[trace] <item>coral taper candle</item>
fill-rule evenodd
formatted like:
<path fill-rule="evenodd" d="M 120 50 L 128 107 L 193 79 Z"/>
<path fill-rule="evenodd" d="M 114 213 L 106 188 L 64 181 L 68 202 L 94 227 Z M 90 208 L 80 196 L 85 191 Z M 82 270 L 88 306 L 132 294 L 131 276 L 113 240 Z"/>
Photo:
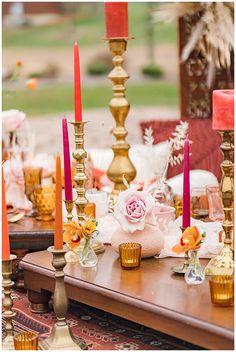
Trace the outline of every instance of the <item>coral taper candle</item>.
<path fill-rule="evenodd" d="M 190 173 L 189 152 L 189 142 L 188 138 L 186 138 L 184 144 L 184 151 L 183 172 L 183 207 L 182 228 L 186 228 L 190 226 Z"/>
<path fill-rule="evenodd" d="M 105 4 L 106 26 L 106 37 L 107 39 L 116 38 L 127 38 L 128 36 L 128 3 L 126 2 L 106 2 Z"/>
<path fill-rule="evenodd" d="M 81 122 L 82 120 L 82 110 L 81 95 L 81 91 L 80 72 L 80 67 L 79 48 L 77 41 L 74 45 L 74 105 L 75 121 L 77 122 Z"/>
<path fill-rule="evenodd" d="M 63 248 L 63 239 L 62 210 L 62 189 L 61 168 L 61 160 L 59 154 L 57 154 L 56 159 L 56 201 L 55 218 L 55 222 L 54 243 L 54 248 L 58 250 Z"/>
<path fill-rule="evenodd" d="M 2 169 L 2 260 L 9 260 L 10 258 L 10 245 L 8 229 L 7 210 L 6 205 L 5 186 L 4 176 L 3 171 L 3 167 Z"/>
<path fill-rule="evenodd" d="M 65 194 L 65 200 L 67 201 L 71 201 L 73 200 L 72 195 L 72 184 L 71 171 L 70 152 L 69 142 L 68 129 L 67 120 L 64 116 L 62 120 L 63 141 L 63 145 L 64 163 L 64 174 Z"/>
<path fill-rule="evenodd" d="M 234 90 L 214 90 L 213 93 L 213 97 L 212 101 L 213 105 L 212 109 L 213 111 L 213 129 L 221 131 L 226 130 L 234 130 Z"/>

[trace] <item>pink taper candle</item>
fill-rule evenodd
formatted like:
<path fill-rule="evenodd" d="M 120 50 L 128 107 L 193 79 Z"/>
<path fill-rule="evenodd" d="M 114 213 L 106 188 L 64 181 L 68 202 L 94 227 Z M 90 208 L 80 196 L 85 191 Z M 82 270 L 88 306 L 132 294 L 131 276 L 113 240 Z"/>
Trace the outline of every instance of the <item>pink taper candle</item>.
<path fill-rule="evenodd" d="M 213 129 L 221 131 L 226 130 L 234 130 L 234 91 L 233 89 L 231 90 L 214 90 L 213 93 L 212 101 L 213 107 L 212 105 L 213 115 Z"/>
<path fill-rule="evenodd" d="M 74 45 L 74 103 L 75 117 L 75 121 L 77 122 L 81 122 L 82 120 L 82 112 L 81 93 L 80 73 L 80 68 L 79 49 L 77 41 Z"/>
<path fill-rule="evenodd" d="M 64 174 L 65 200 L 69 201 L 73 201 L 72 194 L 72 186 L 71 171 L 70 152 L 69 144 L 68 129 L 67 120 L 64 116 L 62 120 L 63 140 L 63 144 L 64 164 Z"/>
<path fill-rule="evenodd" d="M 190 226 L 190 173 L 189 154 L 189 142 L 188 138 L 186 138 L 184 144 L 184 152 L 183 171 L 183 209 L 182 228 L 186 228 Z"/>

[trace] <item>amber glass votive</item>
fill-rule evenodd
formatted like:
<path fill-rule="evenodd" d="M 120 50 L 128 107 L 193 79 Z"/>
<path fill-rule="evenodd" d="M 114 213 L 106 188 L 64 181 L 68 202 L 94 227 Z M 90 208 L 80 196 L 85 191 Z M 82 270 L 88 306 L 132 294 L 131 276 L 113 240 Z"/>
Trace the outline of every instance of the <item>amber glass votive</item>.
<path fill-rule="evenodd" d="M 220 276 L 213 276 L 209 281 L 211 296 L 212 303 L 215 305 L 225 307 L 234 305 L 234 277 L 232 276 L 222 276 L 218 275 Z"/>
<path fill-rule="evenodd" d="M 38 350 L 38 334 L 31 332 L 23 332 L 25 333 L 20 333 L 15 335 L 14 338 L 14 344 L 15 350 Z"/>
<path fill-rule="evenodd" d="M 141 258 L 141 245 L 137 243 L 123 243 L 119 245 L 119 250 L 121 265 L 123 269 L 128 269 L 126 270 L 138 268 L 140 266 Z"/>

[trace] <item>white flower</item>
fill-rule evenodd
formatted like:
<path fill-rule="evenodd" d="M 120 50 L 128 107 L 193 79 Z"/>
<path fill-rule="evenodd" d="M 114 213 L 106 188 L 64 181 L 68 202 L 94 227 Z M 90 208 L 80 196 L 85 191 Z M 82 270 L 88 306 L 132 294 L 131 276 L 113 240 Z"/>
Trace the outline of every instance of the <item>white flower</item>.
<path fill-rule="evenodd" d="M 24 120 L 26 116 L 25 113 L 22 112 L 17 110 L 11 109 L 13 110 L 7 110 L 2 112 L 2 125 L 3 133 L 6 133 L 13 132 L 17 129 L 21 127 Z"/>

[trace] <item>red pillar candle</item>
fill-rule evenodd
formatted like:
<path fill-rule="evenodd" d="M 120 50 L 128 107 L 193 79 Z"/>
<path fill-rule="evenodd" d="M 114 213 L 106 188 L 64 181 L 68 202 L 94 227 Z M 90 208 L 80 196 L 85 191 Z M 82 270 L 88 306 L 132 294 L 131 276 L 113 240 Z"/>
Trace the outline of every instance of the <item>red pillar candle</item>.
<path fill-rule="evenodd" d="M 77 122 L 81 122 L 82 120 L 82 111 L 81 94 L 81 90 L 80 71 L 80 66 L 79 49 L 77 41 L 74 45 L 74 103 L 75 117 L 75 121 Z"/>
<path fill-rule="evenodd" d="M 183 172 L 183 206 L 182 227 L 186 228 L 190 226 L 190 174 L 189 153 L 189 142 L 188 138 L 186 138 L 184 144 L 184 151 Z"/>
<path fill-rule="evenodd" d="M 64 116 L 62 120 L 63 141 L 63 145 L 64 163 L 64 173 L 65 193 L 65 200 L 69 201 L 73 201 L 72 194 L 72 186 L 71 171 L 70 152 L 69 142 L 68 129 L 67 120 Z"/>
<path fill-rule="evenodd" d="M 2 169 L 2 260 L 9 260 L 10 258 L 10 244 L 8 230 L 7 210 L 6 204 L 5 187 L 5 183 L 4 179 L 3 168 Z"/>
<path fill-rule="evenodd" d="M 213 104 L 213 126 L 212 126 L 214 130 L 224 131 L 225 130 L 234 130 L 234 90 L 214 90 L 213 93 L 213 100 L 212 98 Z"/>
<path fill-rule="evenodd" d="M 61 168 L 61 160 L 59 154 L 57 154 L 56 159 L 56 198 L 55 219 L 55 224 L 54 241 L 54 245 L 55 249 L 59 250 L 63 248 L 63 242 L 62 213 L 62 189 Z"/>
<path fill-rule="evenodd" d="M 106 37 L 107 39 L 114 38 L 127 38 L 128 36 L 128 3 L 126 2 L 106 2 L 105 5 L 106 27 Z"/>

